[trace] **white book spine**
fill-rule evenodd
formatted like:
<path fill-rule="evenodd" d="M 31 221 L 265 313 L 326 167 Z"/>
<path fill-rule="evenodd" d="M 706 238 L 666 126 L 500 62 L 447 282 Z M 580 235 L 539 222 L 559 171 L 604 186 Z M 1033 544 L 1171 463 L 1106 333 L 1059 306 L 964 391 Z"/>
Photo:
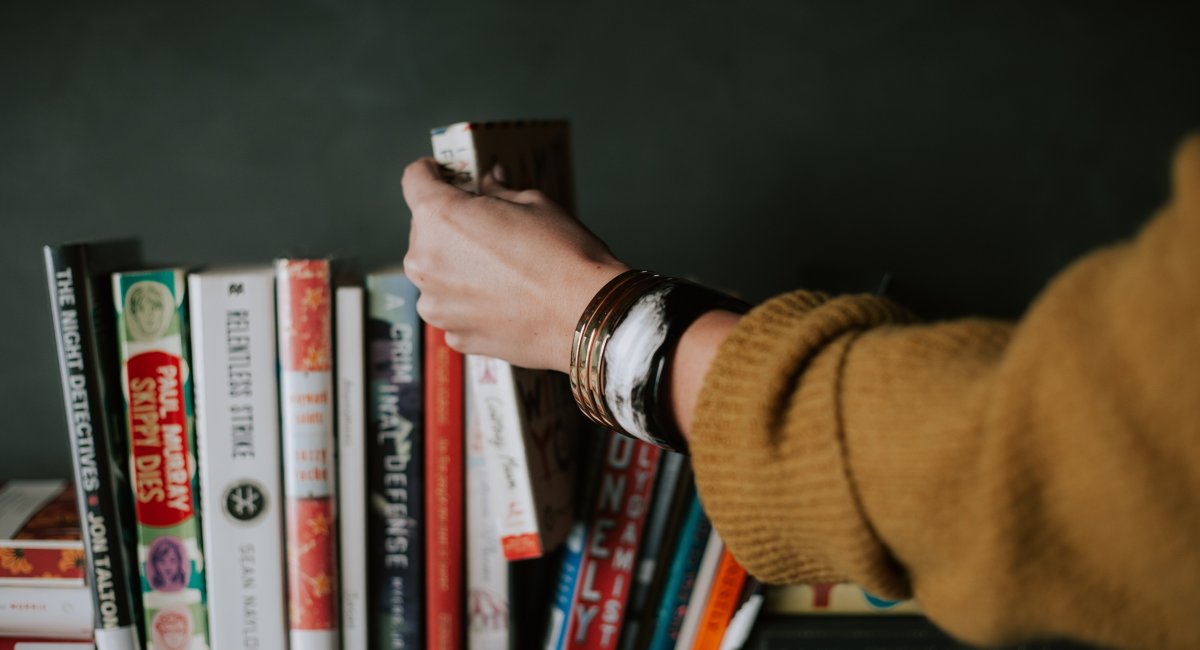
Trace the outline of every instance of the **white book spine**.
<path fill-rule="evenodd" d="M 488 468 L 485 461 L 484 432 L 472 393 L 476 388 L 469 382 L 465 385 L 467 418 L 466 425 L 466 547 L 468 607 L 467 638 L 469 650 L 507 650 L 509 629 L 509 581 L 508 566 L 501 552 L 497 533 L 493 502 L 488 493 L 494 489 L 494 483 L 488 481 Z"/>
<path fill-rule="evenodd" d="M 73 639 L 91 639 L 94 631 L 94 610 L 90 589 L 86 587 L 2 587 L 0 591 L 0 634 L 15 636 L 46 637 Z"/>
<path fill-rule="evenodd" d="M 339 563 L 339 576 L 341 588 L 341 631 L 343 648 L 366 648 L 368 643 L 367 606 L 367 548 L 365 444 L 366 426 L 364 343 L 364 291 L 360 286 L 338 287 L 335 294 L 336 332 L 336 362 L 338 437 Z"/>
<path fill-rule="evenodd" d="M 512 365 L 494 358 L 470 355 L 467 360 L 472 402 L 477 412 L 483 432 L 484 459 L 489 479 L 491 509 L 497 524 L 497 532 L 505 557 L 512 560 L 541 556 L 543 551 L 537 516 L 537 504 L 534 499 L 522 430 L 522 415 L 519 410 Z"/>
<path fill-rule="evenodd" d="M 207 566 L 206 574 L 211 648 L 285 648 L 286 631 L 279 449 L 274 273 L 270 267 L 197 273 L 190 276 L 193 365 L 203 528 Z"/>
<path fill-rule="evenodd" d="M 692 648 L 715 575 L 724 547 L 723 542 L 714 527 L 710 534 L 696 576 L 684 618 L 682 622 L 676 644 L 676 648 L 687 649 Z"/>

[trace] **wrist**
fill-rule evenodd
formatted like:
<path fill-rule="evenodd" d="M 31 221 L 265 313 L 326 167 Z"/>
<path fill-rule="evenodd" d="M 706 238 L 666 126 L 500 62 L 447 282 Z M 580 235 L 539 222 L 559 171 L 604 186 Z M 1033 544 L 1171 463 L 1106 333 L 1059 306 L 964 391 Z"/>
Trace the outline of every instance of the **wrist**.
<path fill-rule="evenodd" d="M 583 413 L 597 423 L 635 438 L 677 451 L 686 451 L 687 444 L 675 416 L 675 406 L 669 384 L 676 347 L 690 327 L 711 311 L 743 312 L 748 307 L 744 302 L 696 284 L 643 271 L 630 270 L 617 275 L 592 298 L 579 319 L 573 335 L 569 371 L 573 394 Z"/>
<path fill-rule="evenodd" d="M 580 318 L 588 304 L 599 291 L 615 278 L 631 268 L 616 260 L 609 262 L 591 262 L 567 279 L 568 285 L 564 290 L 562 299 L 556 302 L 560 309 L 557 316 L 553 320 L 556 324 L 556 339 L 548 367 L 564 373 L 570 373 L 571 344 L 574 332 Z"/>

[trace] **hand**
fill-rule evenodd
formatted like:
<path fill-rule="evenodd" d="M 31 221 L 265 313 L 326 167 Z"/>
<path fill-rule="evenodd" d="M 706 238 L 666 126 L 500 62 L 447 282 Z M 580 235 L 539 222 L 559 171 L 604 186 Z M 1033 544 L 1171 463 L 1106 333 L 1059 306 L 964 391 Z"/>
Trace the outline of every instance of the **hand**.
<path fill-rule="evenodd" d="M 482 179 L 482 195 L 476 196 L 444 182 L 433 158 L 422 158 L 406 167 L 402 189 L 413 215 L 404 271 L 422 292 L 416 307 L 423 320 L 446 331 L 447 344 L 460 352 L 493 356 L 523 367 L 551 369 L 567 372 L 574 327 L 589 301 L 609 280 L 627 269 L 595 235 L 538 191 L 508 191 L 490 173 Z"/>

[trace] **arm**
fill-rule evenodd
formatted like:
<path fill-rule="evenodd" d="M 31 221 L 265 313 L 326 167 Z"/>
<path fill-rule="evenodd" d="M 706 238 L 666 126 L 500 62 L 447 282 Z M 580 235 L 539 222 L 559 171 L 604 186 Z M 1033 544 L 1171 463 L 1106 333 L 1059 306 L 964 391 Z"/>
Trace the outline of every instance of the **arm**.
<path fill-rule="evenodd" d="M 916 596 L 932 619 L 962 638 L 983 644 L 1054 635 L 1125 647 L 1200 647 L 1200 623 L 1192 605 L 1200 586 L 1200 141 L 1194 138 L 1180 153 L 1175 168 L 1175 198 L 1133 242 L 1095 252 L 1059 275 L 1017 325 L 975 319 L 915 326 L 891 303 L 871 296 L 831 298 L 800 292 L 776 298 L 748 314 L 729 334 L 707 373 L 691 433 L 693 460 L 706 509 L 734 553 L 756 576 L 778 582 L 850 579 L 883 596 Z"/>

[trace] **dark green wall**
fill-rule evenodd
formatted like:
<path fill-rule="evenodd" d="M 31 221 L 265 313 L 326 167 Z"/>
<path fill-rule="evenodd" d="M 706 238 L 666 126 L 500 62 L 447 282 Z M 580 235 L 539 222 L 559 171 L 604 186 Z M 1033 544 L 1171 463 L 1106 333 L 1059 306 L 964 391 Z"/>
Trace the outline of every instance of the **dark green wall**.
<path fill-rule="evenodd" d="M 615 3 L 351 2 L 329 0 L 251 7 L 249 3 L 159 3 L 111 8 L 43 2 L 0 8 L 0 303 L 8 309 L 0 339 L 1 477 L 66 475 L 69 467 L 39 247 L 49 241 L 138 234 L 153 258 L 186 262 L 265 260 L 294 251 L 356 256 L 366 267 L 402 258 L 408 215 L 398 184 L 403 165 L 428 151 L 427 128 L 459 119 L 565 116 L 573 122 L 580 215 L 631 264 L 699 277 L 758 299 L 799 285 L 871 288 L 882 270 L 893 273 L 892 294 L 930 317 L 972 313 L 1015 317 L 1055 271 L 1088 248 L 1129 235 L 1166 196 L 1169 155 L 1183 132 L 1200 126 L 1200 12 L 1149 2 L 748 2 Z"/>

